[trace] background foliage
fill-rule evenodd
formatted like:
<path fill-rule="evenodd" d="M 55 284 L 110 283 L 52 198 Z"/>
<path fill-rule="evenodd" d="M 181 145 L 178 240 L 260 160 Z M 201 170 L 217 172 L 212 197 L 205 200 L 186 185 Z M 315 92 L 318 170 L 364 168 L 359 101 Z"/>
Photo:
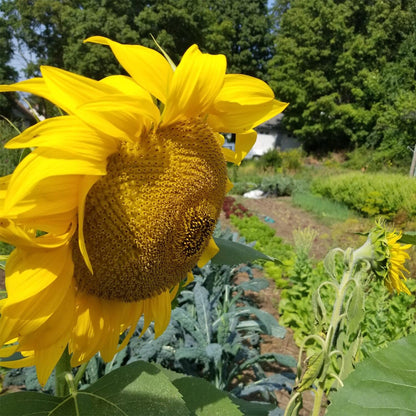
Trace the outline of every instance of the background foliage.
<path fill-rule="evenodd" d="M 229 72 L 248 74 L 269 81 L 279 100 L 291 102 L 283 120 L 283 127 L 302 141 L 305 150 L 320 153 L 335 150 L 371 149 L 377 151 L 368 153 L 369 159 L 362 161 L 362 166 L 382 167 L 387 161 L 392 165 L 409 165 L 411 154 L 406 147 L 413 148 L 416 134 L 416 4 L 412 1 L 356 0 L 276 0 L 272 3 L 264 0 L 239 1 L 235 0 L 205 2 L 201 0 L 126 0 L 121 4 L 113 0 L 60 0 L 1 0 L 0 5 L 0 82 L 10 82 L 17 78 L 16 70 L 10 62 L 10 58 L 24 58 L 23 71 L 26 77 L 36 75 L 40 64 L 54 65 L 95 78 L 123 72 L 109 50 L 98 45 L 86 45 L 81 42 L 90 35 L 103 35 L 125 43 L 140 43 L 153 48 L 152 34 L 176 62 L 191 44 L 198 43 L 203 51 L 227 55 Z M 0 113 L 12 116 L 13 99 L 0 98 Z M 40 110 L 46 114 L 49 110 L 43 105 Z"/>
<path fill-rule="evenodd" d="M 409 159 L 409 152 L 405 150 L 407 145 L 414 146 L 414 141 L 416 82 L 415 78 L 416 46 L 416 11 L 414 1 L 394 1 L 315 0 L 277 0 L 273 10 L 275 18 L 275 53 L 270 63 L 270 76 L 277 95 L 283 100 L 289 101 L 291 105 L 285 113 L 284 124 L 288 130 L 304 141 L 305 148 L 323 151 L 354 146 L 379 147 L 387 151 L 393 163 L 399 163 L 398 157 Z"/>

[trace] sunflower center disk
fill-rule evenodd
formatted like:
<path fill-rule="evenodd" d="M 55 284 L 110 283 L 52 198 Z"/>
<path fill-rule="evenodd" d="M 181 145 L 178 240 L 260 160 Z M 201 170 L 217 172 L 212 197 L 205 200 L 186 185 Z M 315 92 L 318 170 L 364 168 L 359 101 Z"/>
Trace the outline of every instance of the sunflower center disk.
<path fill-rule="evenodd" d="M 227 175 L 225 161 L 214 134 L 206 124 L 199 120 L 189 120 L 156 131 L 134 143 L 122 143 L 118 152 L 109 157 L 106 175 L 93 186 L 87 197 L 85 210 L 84 231 L 86 246 L 94 274 L 90 273 L 79 250 L 77 239 L 73 241 L 74 274 L 80 290 L 105 299 L 131 302 L 149 298 L 168 290 L 181 281 L 194 266 L 209 242 L 224 199 Z"/>

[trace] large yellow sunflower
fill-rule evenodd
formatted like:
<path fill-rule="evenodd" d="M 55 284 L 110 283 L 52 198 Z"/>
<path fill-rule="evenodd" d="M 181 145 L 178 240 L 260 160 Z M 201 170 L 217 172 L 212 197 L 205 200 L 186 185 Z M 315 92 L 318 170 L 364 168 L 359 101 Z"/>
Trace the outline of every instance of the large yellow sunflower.
<path fill-rule="evenodd" d="M 222 55 L 202 54 L 195 44 L 187 50 L 176 69 L 158 52 L 141 46 L 120 44 L 103 37 L 92 37 L 86 41 L 108 45 L 129 76 L 113 76 L 97 81 L 53 67 L 41 67 L 42 77 L 0 87 L 0 91 L 22 91 L 44 97 L 62 109 L 66 115 L 45 120 L 28 129 L 7 144 L 7 148 L 33 148 L 32 152 L 20 163 L 12 175 L 0 179 L 0 239 L 15 246 L 6 266 L 6 286 L 8 297 L 0 303 L 0 358 L 20 351 L 24 358 L 17 361 L 2 361 L 1 366 L 17 367 L 35 365 L 40 383 L 44 384 L 66 347 L 71 355 L 72 367 L 84 363 L 99 351 L 107 362 L 128 342 L 140 316 L 144 315 L 145 329 L 153 320 L 157 337 L 164 331 L 170 319 L 171 302 L 180 282 L 192 279 L 192 268 L 207 262 L 217 251 L 212 235 L 229 183 L 226 170 L 226 161 L 239 164 L 256 140 L 254 127 L 281 112 L 287 104 L 276 101 L 272 91 L 263 81 L 247 76 L 226 74 L 226 58 Z M 236 152 L 222 148 L 223 139 L 220 132 L 236 134 Z M 119 336 L 126 333 L 123 343 L 119 345 Z"/>

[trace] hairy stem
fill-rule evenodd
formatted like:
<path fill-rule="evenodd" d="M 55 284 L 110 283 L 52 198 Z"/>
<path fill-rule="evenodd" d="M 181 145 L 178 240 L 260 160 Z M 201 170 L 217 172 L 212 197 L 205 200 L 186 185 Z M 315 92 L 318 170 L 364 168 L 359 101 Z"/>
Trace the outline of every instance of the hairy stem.
<path fill-rule="evenodd" d="M 68 384 L 66 380 L 66 375 L 72 372 L 72 368 L 70 362 L 70 356 L 67 347 L 65 349 L 55 368 L 55 395 L 61 397 L 69 395 L 69 388 Z"/>

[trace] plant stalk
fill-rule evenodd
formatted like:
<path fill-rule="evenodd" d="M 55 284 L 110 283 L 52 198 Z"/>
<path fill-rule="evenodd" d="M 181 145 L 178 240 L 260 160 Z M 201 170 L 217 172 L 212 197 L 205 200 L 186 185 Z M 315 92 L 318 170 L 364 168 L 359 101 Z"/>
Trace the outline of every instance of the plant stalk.
<path fill-rule="evenodd" d="M 311 416 L 319 416 L 321 408 L 323 396 L 324 392 L 323 383 L 318 383 L 320 384 L 316 392 L 315 393 L 314 405 L 313 409 L 312 414 Z"/>
<path fill-rule="evenodd" d="M 72 368 L 70 362 L 70 357 L 67 346 L 63 353 L 56 366 L 55 371 L 55 395 L 59 397 L 63 397 L 69 395 L 70 391 L 69 390 L 69 386 L 66 380 L 66 374 L 72 373 Z"/>

